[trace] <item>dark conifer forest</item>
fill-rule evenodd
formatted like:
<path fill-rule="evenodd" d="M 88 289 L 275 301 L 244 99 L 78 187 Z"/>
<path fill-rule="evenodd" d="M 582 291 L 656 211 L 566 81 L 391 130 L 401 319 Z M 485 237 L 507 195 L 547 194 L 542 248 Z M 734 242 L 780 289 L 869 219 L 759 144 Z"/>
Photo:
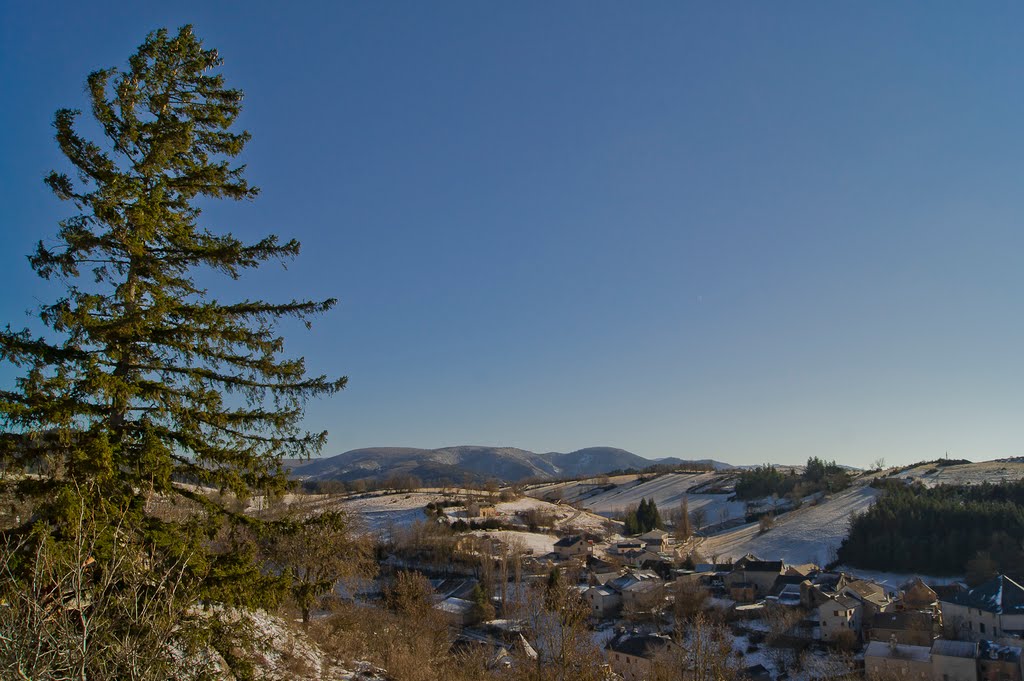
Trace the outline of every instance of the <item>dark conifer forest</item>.
<path fill-rule="evenodd" d="M 918 485 L 908 486 L 901 481 L 887 480 L 878 485 L 885 491 L 869 510 L 853 517 L 848 538 L 839 550 L 838 559 L 841 564 L 867 569 L 915 572 L 937 575 L 957 575 L 979 571 L 990 573 L 1000 571 L 1016 578 L 1024 577 L 1024 481 L 968 486 L 940 486 L 929 489 Z"/>

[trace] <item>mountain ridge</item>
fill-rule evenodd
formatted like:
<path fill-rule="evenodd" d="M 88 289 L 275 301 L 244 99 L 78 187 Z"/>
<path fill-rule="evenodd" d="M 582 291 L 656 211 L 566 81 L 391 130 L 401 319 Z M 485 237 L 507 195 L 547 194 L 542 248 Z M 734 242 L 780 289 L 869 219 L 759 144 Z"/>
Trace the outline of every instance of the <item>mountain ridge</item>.
<path fill-rule="evenodd" d="M 292 477 L 303 480 L 339 480 L 347 482 L 358 480 L 385 479 L 397 476 L 413 476 L 425 484 L 468 481 L 479 482 L 492 479 L 508 483 L 532 479 L 546 480 L 559 478 L 596 476 L 618 470 L 641 469 L 660 464 L 679 466 L 689 463 L 712 465 L 717 469 L 730 468 L 729 464 L 709 459 L 690 461 L 673 457 L 649 459 L 620 448 L 602 446 L 588 447 L 564 453 L 552 452 L 538 453 L 514 447 L 471 445 L 457 445 L 432 449 L 405 447 L 376 447 L 353 449 L 331 457 L 305 461 L 290 461 Z"/>

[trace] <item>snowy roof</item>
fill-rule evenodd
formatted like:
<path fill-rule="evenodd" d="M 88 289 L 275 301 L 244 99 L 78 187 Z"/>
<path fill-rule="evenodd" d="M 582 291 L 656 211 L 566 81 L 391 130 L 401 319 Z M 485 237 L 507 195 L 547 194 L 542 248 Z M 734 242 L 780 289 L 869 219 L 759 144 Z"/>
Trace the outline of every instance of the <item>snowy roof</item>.
<path fill-rule="evenodd" d="M 639 536 L 638 538 L 646 541 L 653 540 L 660 540 L 665 538 L 669 535 L 667 531 L 657 529 L 653 529 Z"/>
<path fill-rule="evenodd" d="M 632 592 L 642 592 L 647 591 L 661 587 L 661 584 L 656 580 L 643 580 L 645 581 L 636 582 L 625 587 L 621 590 Z"/>
<path fill-rule="evenodd" d="M 997 660 L 1005 662 L 1019 663 L 1023 649 L 1017 646 L 999 645 L 991 641 L 981 641 L 979 645 L 979 658 L 983 660 Z"/>
<path fill-rule="evenodd" d="M 998 576 L 970 590 L 954 594 L 942 601 L 999 614 L 1024 614 L 1024 588 L 1005 575 Z"/>
<path fill-rule="evenodd" d="M 930 662 L 931 649 L 926 646 L 920 646 L 901 644 L 893 645 L 889 643 L 880 641 L 872 641 L 868 645 L 865 651 L 865 658 L 873 657 L 878 658 L 888 658 L 910 660 L 914 660 L 924 662 Z"/>
<path fill-rule="evenodd" d="M 464 614 L 470 612 L 474 605 L 472 602 L 457 598 L 447 598 L 436 605 L 437 608 L 445 612 L 455 614 Z"/>
<path fill-rule="evenodd" d="M 870 602 L 877 605 L 884 605 L 889 602 L 883 587 L 873 582 L 866 580 L 855 580 L 846 585 L 843 590 L 859 600 Z"/>
<path fill-rule="evenodd" d="M 934 640 L 931 650 L 933 655 L 945 656 L 946 657 L 975 658 L 977 655 L 977 644 L 965 641 L 958 641 L 943 639 Z"/>

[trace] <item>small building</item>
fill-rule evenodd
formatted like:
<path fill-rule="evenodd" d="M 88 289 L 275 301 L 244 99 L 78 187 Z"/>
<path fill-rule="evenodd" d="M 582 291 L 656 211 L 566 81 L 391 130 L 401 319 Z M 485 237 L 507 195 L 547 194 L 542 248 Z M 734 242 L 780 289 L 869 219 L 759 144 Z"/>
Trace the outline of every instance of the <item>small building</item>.
<path fill-rule="evenodd" d="M 449 597 L 442 600 L 435 605 L 445 616 L 449 626 L 459 629 L 476 623 L 474 603 L 460 598 L 453 597 Z"/>
<path fill-rule="evenodd" d="M 933 673 L 929 648 L 924 646 L 914 646 L 876 641 L 871 641 L 864 652 L 865 676 L 868 680 L 888 681 L 892 679 L 905 679 L 909 681 L 931 681 Z"/>
<path fill-rule="evenodd" d="M 591 543 L 578 534 L 560 539 L 554 545 L 554 552 L 560 560 L 566 560 L 576 557 L 588 555 L 592 550 Z"/>
<path fill-rule="evenodd" d="M 619 633 L 604 646 L 611 669 L 626 681 L 645 681 L 651 678 L 654 665 L 658 657 L 668 653 L 674 645 L 669 637 L 657 634 L 637 634 Z"/>
<path fill-rule="evenodd" d="M 858 579 L 851 581 L 841 588 L 839 592 L 859 601 L 863 608 L 864 618 L 868 619 L 875 614 L 895 609 L 893 602 L 882 586 L 871 581 Z"/>
<path fill-rule="evenodd" d="M 671 535 L 664 530 L 654 529 L 638 536 L 637 539 L 643 543 L 646 549 L 657 553 L 666 549 L 671 542 Z"/>
<path fill-rule="evenodd" d="M 904 612 L 878 613 L 871 616 L 868 621 L 868 627 L 871 639 L 884 642 L 895 641 L 901 644 L 930 647 L 935 638 L 934 631 L 934 619 L 931 613 L 918 611 L 902 611 Z"/>
<path fill-rule="evenodd" d="M 784 563 L 780 561 L 762 561 L 753 557 L 744 556 L 734 565 L 732 571 L 725 579 L 726 588 L 730 588 L 734 582 L 741 582 L 754 584 L 756 597 L 763 597 L 772 593 L 776 581 L 784 571 Z"/>
<path fill-rule="evenodd" d="M 821 639 L 826 642 L 838 642 L 850 636 L 841 632 L 852 632 L 855 639 L 859 639 L 862 620 L 862 606 L 857 600 L 845 595 L 839 595 L 826 601 L 819 606 L 819 623 Z"/>
<path fill-rule="evenodd" d="M 653 579 L 633 583 L 622 589 L 622 602 L 623 610 L 633 613 L 651 612 L 664 602 L 665 596 L 665 583 L 659 579 Z"/>
<path fill-rule="evenodd" d="M 970 642 L 939 639 L 933 642 L 931 650 L 933 678 L 943 681 L 977 681 L 977 644 Z"/>
<path fill-rule="evenodd" d="M 922 581 L 919 577 L 916 577 L 902 587 L 902 596 L 898 605 L 902 610 L 927 611 L 937 612 L 938 608 L 938 597 L 937 592 Z"/>
<path fill-rule="evenodd" d="M 583 597 L 588 605 L 591 616 L 600 619 L 610 618 L 616 616 L 622 608 L 623 599 L 621 593 L 615 589 L 603 585 L 601 586 L 593 586 L 583 592 Z"/>
<path fill-rule="evenodd" d="M 637 540 L 624 540 L 626 541 L 617 542 L 609 552 L 614 554 L 621 555 L 633 551 L 642 551 L 644 547 L 643 543 Z"/>

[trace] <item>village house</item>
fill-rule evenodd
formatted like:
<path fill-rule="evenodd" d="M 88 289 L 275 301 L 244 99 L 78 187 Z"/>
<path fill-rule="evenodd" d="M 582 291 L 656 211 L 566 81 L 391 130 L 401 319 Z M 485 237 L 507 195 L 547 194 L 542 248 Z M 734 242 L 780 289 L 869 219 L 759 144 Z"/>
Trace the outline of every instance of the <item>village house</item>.
<path fill-rule="evenodd" d="M 942 681 L 977 681 L 977 654 L 978 648 L 977 643 L 940 639 L 932 644 L 931 653 L 933 678 Z"/>
<path fill-rule="evenodd" d="M 1008 577 L 1000 575 L 974 588 L 942 598 L 940 602 L 942 613 L 944 635 L 948 638 L 960 638 L 972 641 L 991 639 L 1010 643 L 1019 638 L 1024 630 L 1024 588 Z"/>
<path fill-rule="evenodd" d="M 664 558 L 661 554 L 649 550 L 643 549 L 641 550 L 632 550 L 624 552 L 621 556 L 622 560 L 629 565 L 640 568 L 648 564 L 653 564 L 661 562 Z"/>
<path fill-rule="evenodd" d="M 844 573 L 830 573 L 818 572 L 801 583 L 801 605 L 806 608 L 813 609 L 837 595 L 838 591 L 850 581 Z"/>
<path fill-rule="evenodd" d="M 766 598 L 768 600 L 776 602 L 781 605 L 794 606 L 799 606 L 801 602 L 801 577 L 797 575 L 782 574 L 776 581 L 771 595 Z"/>
<path fill-rule="evenodd" d="M 638 540 L 644 544 L 644 548 L 655 553 L 661 552 L 667 550 L 671 540 L 671 535 L 664 530 L 657 529 L 653 529 L 637 537 Z"/>
<path fill-rule="evenodd" d="M 453 597 L 449 597 L 442 600 L 435 605 L 444 615 L 450 627 L 457 629 L 461 629 L 476 623 L 474 603 L 460 598 Z"/>
<path fill-rule="evenodd" d="M 674 644 L 669 637 L 657 634 L 629 634 L 624 632 L 617 635 L 606 644 L 605 651 L 612 670 L 626 681 L 646 681 L 652 677 L 652 669 L 657 658 L 669 651 Z"/>
<path fill-rule="evenodd" d="M 869 620 L 874 615 L 881 612 L 887 612 L 896 608 L 891 597 L 887 594 L 882 586 L 867 580 L 852 580 L 840 589 L 839 593 L 852 597 L 862 604 L 864 620 Z"/>
<path fill-rule="evenodd" d="M 902 594 L 897 605 L 898 609 L 914 611 L 929 611 L 937 614 L 939 611 L 938 596 L 936 592 L 919 578 L 916 577 L 902 587 Z"/>
<path fill-rule="evenodd" d="M 605 585 L 597 585 L 589 588 L 583 592 L 583 597 L 588 605 L 591 616 L 598 619 L 610 618 L 618 614 L 622 607 L 622 594 L 617 590 Z"/>
<path fill-rule="evenodd" d="M 855 640 L 859 639 L 860 635 L 862 619 L 862 607 L 859 601 L 845 595 L 838 595 L 827 600 L 819 606 L 819 623 L 821 640 L 827 642 L 837 642 L 850 637 L 849 631 Z"/>
<path fill-rule="evenodd" d="M 590 542 L 578 535 L 561 538 L 554 545 L 554 552 L 559 559 L 563 560 L 567 560 L 575 557 L 587 555 L 592 552 L 592 547 Z"/>
<path fill-rule="evenodd" d="M 623 569 L 618 565 L 596 557 L 592 555 L 588 555 L 586 559 L 586 568 L 589 574 L 589 582 L 592 584 L 605 584 L 606 582 L 619 576 L 623 573 Z"/>
<path fill-rule="evenodd" d="M 629 585 L 622 589 L 622 604 L 624 612 L 632 614 L 652 612 L 665 602 L 665 583 L 659 579 L 652 579 L 638 582 Z"/>
<path fill-rule="evenodd" d="M 887 642 L 894 640 L 901 644 L 930 647 L 935 638 L 934 631 L 933 617 L 931 613 L 918 611 L 902 611 L 904 612 L 875 613 L 867 622 L 871 640 Z"/>
<path fill-rule="evenodd" d="M 609 550 L 609 553 L 618 555 L 622 555 L 632 551 L 642 551 L 644 547 L 643 543 L 637 540 L 631 539 L 618 542 Z"/>
<path fill-rule="evenodd" d="M 757 599 L 757 590 L 756 585 L 750 582 L 732 581 L 728 587 L 728 595 L 730 599 L 739 603 L 751 603 Z"/>
<path fill-rule="evenodd" d="M 636 570 L 627 572 L 612 579 L 607 580 L 603 585 L 595 585 L 583 590 L 582 595 L 587 604 L 592 617 L 603 619 L 614 617 L 620 613 L 625 603 L 624 592 L 632 586 L 649 581 L 660 582 L 658 576 L 650 571 Z"/>
<path fill-rule="evenodd" d="M 867 646 L 864 653 L 865 675 L 867 680 L 889 681 L 893 679 L 906 679 L 906 681 L 932 681 L 933 671 L 929 647 L 872 641 Z M 933 678 L 942 680 L 942 676 Z"/>
<path fill-rule="evenodd" d="M 754 596 L 758 598 L 766 596 L 772 593 L 776 581 L 784 571 L 784 565 L 782 561 L 763 561 L 751 556 L 745 556 L 735 563 L 731 572 L 725 579 L 725 587 L 731 589 L 733 584 L 742 583 L 753 585 L 754 589 Z"/>

